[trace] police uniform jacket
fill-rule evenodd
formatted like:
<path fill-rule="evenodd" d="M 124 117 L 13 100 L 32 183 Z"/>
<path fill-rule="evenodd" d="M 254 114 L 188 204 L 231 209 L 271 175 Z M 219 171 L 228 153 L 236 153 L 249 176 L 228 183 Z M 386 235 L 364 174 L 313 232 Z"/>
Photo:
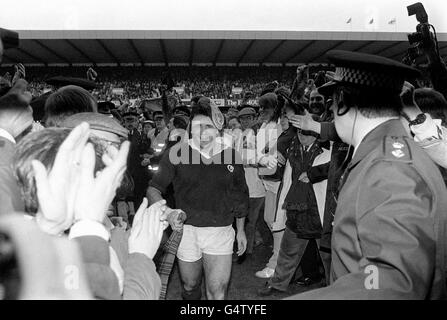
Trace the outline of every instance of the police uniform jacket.
<path fill-rule="evenodd" d="M 343 177 L 343 185 L 340 192 L 335 216 L 332 243 L 331 286 L 292 297 L 299 299 L 436 299 L 445 298 L 446 291 L 445 276 L 447 197 L 446 188 L 438 168 L 429 157 L 405 132 L 400 120 L 390 120 L 377 127 L 366 136 L 358 147 Z"/>

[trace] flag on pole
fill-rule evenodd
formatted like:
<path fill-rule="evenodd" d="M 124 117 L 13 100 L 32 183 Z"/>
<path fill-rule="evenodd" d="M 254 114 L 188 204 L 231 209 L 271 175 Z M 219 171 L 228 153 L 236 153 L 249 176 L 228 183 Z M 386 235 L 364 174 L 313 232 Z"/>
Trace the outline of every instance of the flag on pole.
<path fill-rule="evenodd" d="M 392 25 L 390 24 L 395 24 L 396 22 L 396 18 L 391 19 L 388 23 L 389 24 Z"/>

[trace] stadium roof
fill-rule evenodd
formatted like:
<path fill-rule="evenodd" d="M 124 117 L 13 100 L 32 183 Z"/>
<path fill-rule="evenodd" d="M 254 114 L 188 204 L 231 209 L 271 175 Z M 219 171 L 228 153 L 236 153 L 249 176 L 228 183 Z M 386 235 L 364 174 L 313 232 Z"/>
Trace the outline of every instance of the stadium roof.
<path fill-rule="evenodd" d="M 341 49 L 376 54 L 397 60 L 401 60 L 409 46 L 406 33 L 384 32 L 360 32 L 260 31 L 136 31 L 64 30 L 58 31 L 35 30 L 31 31 L 19 31 L 20 39 L 20 48 L 6 50 L 3 59 L 3 66 L 20 62 L 29 65 L 61 66 L 66 65 L 199 65 L 294 65 L 302 63 L 319 63 L 326 62 L 324 55 L 330 49 Z M 438 33 L 439 47 L 442 57 L 447 58 L 447 33 Z"/>

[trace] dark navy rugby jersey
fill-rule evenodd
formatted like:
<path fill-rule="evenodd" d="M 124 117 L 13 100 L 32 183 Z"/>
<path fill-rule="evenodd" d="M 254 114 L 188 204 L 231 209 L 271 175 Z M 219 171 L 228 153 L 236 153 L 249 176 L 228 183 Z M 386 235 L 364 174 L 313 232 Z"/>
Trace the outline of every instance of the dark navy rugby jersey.
<path fill-rule="evenodd" d="M 193 149 L 186 142 L 175 146 L 163 155 L 159 165 L 159 169 L 149 184 L 163 193 L 172 182 L 176 207 L 186 212 L 187 216 L 186 224 L 198 227 L 218 227 L 231 225 L 235 217 L 239 218 L 244 217 L 248 214 L 249 193 L 245 178 L 245 174 L 240 155 L 233 148 L 228 148 L 215 155 L 210 159 L 203 157 L 198 151 Z"/>

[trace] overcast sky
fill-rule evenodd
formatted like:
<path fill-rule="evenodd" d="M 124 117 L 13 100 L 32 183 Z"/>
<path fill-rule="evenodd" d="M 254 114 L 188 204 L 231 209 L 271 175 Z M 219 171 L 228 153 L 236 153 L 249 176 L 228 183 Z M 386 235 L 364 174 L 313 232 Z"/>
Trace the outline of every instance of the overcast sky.
<path fill-rule="evenodd" d="M 414 1 L 398 0 L 251 0 L 47 0 L 42 1 L 30 0 L 0 0 L 0 26 L 17 30 L 159 30 L 263 30 L 302 31 L 392 31 L 408 32 L 415 30 L 416 18 L 407 16 L 406 6 Z M 430 22 L 436 26 L 438 32 L 447 32 L 447 0 L 425 0 L 423 3 L 428 13 Z M 395 18 L 396 24 L 387 23 Z M 351 17 L 351 23 L 346 23 Z"/>

